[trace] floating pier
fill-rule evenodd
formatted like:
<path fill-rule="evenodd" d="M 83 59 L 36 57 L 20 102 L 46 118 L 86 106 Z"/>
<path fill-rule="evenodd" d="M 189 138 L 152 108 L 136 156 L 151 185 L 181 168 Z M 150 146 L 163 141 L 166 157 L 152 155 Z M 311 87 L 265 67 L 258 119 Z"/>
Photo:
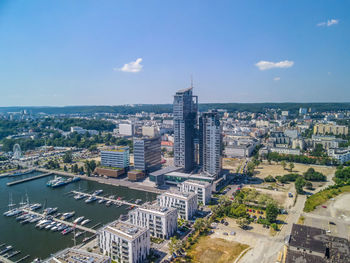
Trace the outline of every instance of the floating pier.
<path fill-rule="evenodd" d="M 38 179 L 49 176 L 53 174 L 54 173 L 51 172 L 43 174 L 35 176 L 34 176 L 27 178 L 11 182 L 7 183 L 7 186 L 11 186 L 22 183 Z"/>

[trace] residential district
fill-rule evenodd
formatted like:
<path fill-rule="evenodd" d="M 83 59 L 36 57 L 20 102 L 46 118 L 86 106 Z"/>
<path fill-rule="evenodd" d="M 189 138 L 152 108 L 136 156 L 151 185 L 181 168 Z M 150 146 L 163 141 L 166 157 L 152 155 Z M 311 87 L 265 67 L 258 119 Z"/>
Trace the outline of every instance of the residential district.
<path fill-rule="evenodd" d="M 274 106 L 265 105 L 258 110 L 225 109 L 225 104 L 208 106 L 205 111 L 201 110 L 198 97 L 193 94 L 194 88 L 176 91 L 171 111 L 167 112 L 155 106 L 138 112 L 137 105 L 128 105 L 127 110 L 116 112 L 107 111 L 87 112 L 37 111 L 34 107 L 17 111 L 0 111 L 0 173 L 2 178 L 19 176 L 34 171 L 42 172 L 44 176 L 53 174 L 76 179 L 76 178 L 158 194 L 155 200 L 146 202 L 123 203 L 129 206 L 128 212 L 95 230 L 85 229 L 95 233 L 93 238 L 61 251 L 53 251 L 50 256 L 35 261 L 56 262 L 133 262 L 299 262 L 349 262 L 350 254 L 349 232 L 350 222 L 350 110 L 329 108 L 306 107 L 292 108 L 288 105 Z M 104 198 L 95 193 L 91 194 L 76 192 L 76 199 L 83 198 L 90 202 L 119 202 L 113 197 Z M 11 248 L 3 245 L 0 249 L 0 262 L 11 262 Z M 15 214 L 24 218 L 26 213 L 35 213 L 27 209 L 13 208 L 3 214 L 9 216 Z M 38 177 L 26 178 L 6 184 L 8 189 L 15 183 L 25 183 Z M 71 229 L 84 227 L 76 225 L 82 220 L 77 219 Z M 68 221 L 68 216 L 60 223 Z"/>

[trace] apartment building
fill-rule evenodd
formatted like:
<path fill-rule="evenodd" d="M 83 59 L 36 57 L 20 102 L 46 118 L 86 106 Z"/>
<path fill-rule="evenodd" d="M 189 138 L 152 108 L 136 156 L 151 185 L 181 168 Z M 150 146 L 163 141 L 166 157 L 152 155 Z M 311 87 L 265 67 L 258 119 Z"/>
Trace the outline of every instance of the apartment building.
<path fill-rule="evenodd" d="M 212 184 L 208 182 L 202 181 L 187 180 L 179 185 L 178 187 L 181 192 L 187 193 L 192 192 L 197 194 L 197 203 L 199 204 L 208 205 L 211 199 L 212 189 Z"/>
<path fill-rule="evenodd" d="M 318 125 L 317 123 L 314 127 L 313 133 L 316 134 L 327 135 L 325 134 L 342 135 L 348 135 L 348 127 L 343 125 L 338 125 L 331 123 L 324 124 L 320 123 Z"/>
<path fill-rule="evenodd" d="M 134 126 L 133 124 L 125 123 L 120 123 L 119 126 L 119 135 L 128 136 L 133 136 L 134 134 Z"/>
<path fill-rule="evenodd" d="M 150 235 L 158 238 L 169 239 L 176 232 L 177 228 L 177 219 L 178 215 L 177 213 L 177 209 L 169 207 L 162 207 L 156 204 L 145 204 L 140 207 L 129 212 L 129 220 L 131 224 L 149 229 Z"/>
<path fill-rule="evenodd" d="M 176 191 L 177 192 L 166 192 L 158 196 L 157 199 L 158 205 L 164 207 L 169 207 L 176 208 L 178 213 L 178 218 L 188 220 L 192 218 L 196 211 L 198 206 L 197 201 L 197 194 L 192 192 L 186 193 L 184 193 Z"/>
<path fill-rule="evenodd" d="M 129 167 L 129 147 L 125 146 L 121 147 L 118 147 L 115 149 L 104 150 L 100 152 L 101 158 L 101 164 L 102 166 L 120 168 L 125 168 Z"/>
<path fill-rule="evenodd" d="M 99 247 L 102 253 L 110 257 L 114 261 L 122 263 L 140 263 L 145 262 L 150 250 L 150 233 L 148 229 L 136 226 L 126 222 L 119 221 L 115 221 L 99 230 L 98 236 L 99 240 Z"/>

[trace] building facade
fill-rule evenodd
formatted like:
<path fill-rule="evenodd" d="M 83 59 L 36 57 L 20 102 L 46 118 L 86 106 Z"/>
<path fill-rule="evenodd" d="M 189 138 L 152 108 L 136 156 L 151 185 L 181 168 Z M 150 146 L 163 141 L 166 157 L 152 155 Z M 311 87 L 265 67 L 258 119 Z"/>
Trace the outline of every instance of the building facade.
<path fill-rule="evenodd" d="M 159 206 L 164 207 L 169 207 L 176 208 L 178 213 L 178 218 L 188 220 L 192 218 L 196 211 L 198 206 L 197 203 L 197 194 L 190 192 L 191 193 L 171 192 L 165 192 L 157 197 L 157 201 Z"/>
<path fill-rule="evenodd" d="M 124 168 L 128 168 L 129 166 L 129 147 L 125 146 L 126 147 L 119 147 L 115 149 L 101 151 L 101 165 L 107 167 Z"/>
<path fill-rule="evenodd" d="M 154 137 L 152 138 L 134 138 L 133 142 L 134 148 L 134 169 L 143 171 L 147 173 L 161 168 L 161 137 Z"/>
<path fill-rule="evenodd" d="M 131 224 L 149 229 L 150 235 L 157 238 L 168 239 L 176 233 L 177 229 L 177 209 L 173 208 L 165 207 L 161 207 L 157 205 L 145 204 L 140 207 L 129 212 L 129 219 Z"/>
<path fill-rule="evenodd" d="M 348 135 L 348 127 L 343 125 L 337 125 L 330 123 L 326 124 L 318 123 L 320 124 L 316 124 L 314 127 L 313 133 L 316 134 L 327 135 L 331 134 L 338 135 Z"/>
<path fill-rule="evenodd" d="M 208 182 L 202 181 L 187 180 L 178 186 L 179 190 L 179 191 L 187 193 L 189 192 L 193 192 L 197 194 L 197 203 L 200 204 L 207 205 L 210 203 L 212 191 L 212 184 Z"/>
<path fill-rule="evenodd" d="M 150 248 L 150 234 L 148 229 L 144 228 L 138 227 L 129 223 L 124 222 L 120 221 L 115 221 L 101 229 L 98 234 L 100 251 L 105 255 L 109 256 L 114 261 L 124 263 L 140 263 L 145 262 L 149 254 Z"/>
<path fill-rule="evenodd" d="M 120 123 L 119 126 L 119 134 L 125 136 L 133 136 L 134 134 L 134 126 L 133 124 L 125 123 Z"/>
<path fill-rule="evenodd" d="M 174 96 L 173 110 L 174 126 L 174 165 L 177 167 L 182 167 L 187 173 L 193 170 L 195 166 L 195 149 L 194 142 L 196 135 L 196 129 L 198 102 L 198 97 L 192 95 L 192 87 L 187 89 L 178 91 Z"/>
<path fill-rule="evenodd" d="M 202 169 L 204 173 L 217 178 L 221 171 L 222 167 L 222 130 L 219 115 L 217 111 L 210 111 L 202 114 L 199 120 L 199 162 Z"/>

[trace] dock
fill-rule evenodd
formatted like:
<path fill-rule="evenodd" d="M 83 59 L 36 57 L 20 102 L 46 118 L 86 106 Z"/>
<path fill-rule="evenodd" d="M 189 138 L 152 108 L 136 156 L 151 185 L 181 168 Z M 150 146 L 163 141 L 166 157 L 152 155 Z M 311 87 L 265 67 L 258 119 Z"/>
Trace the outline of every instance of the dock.
<path fill-rule="evenodd" d="M 107 201 L 109 201 L 123 205 L 125 205 L 139 207 L 140 205 L 122 200 L 113 199 L 106 197 L 98 196 L 94 196 L 98 199 L 103 199 Z M 78 191 L 72 191 L 72 193 L 77 194 L 84 195 L 91 198 L 92 194 L 90 194 Z"/>
<path fill-rule="evenodd" d="M 71 227 L 75 227 L 77 229 L 88 232 L 95 234 L 97 233 L 97 230 L 96 230 L 86 227 L 76 224 L 75 224 L 72 222 L 70 222 L 62 220 L 55 218 L 51 219 L 56 222 L 64 224 Z M 44 218 L 45 216 L 46 215 L 42 214 L 26 209 L 23 210 L 31 214 Z"/>
<path fill-rule="evenodd" d="M 34 176 L 27 178 L 26 178 L 19 180 L 7 183 L 7 186 L 11 186 L 19 184 L 30 181 L 38 179 L 49 176 L 53 174 L 54 173 L 51 172 L 43 174 L 35 176 Z"/>
<path fill-rule="evenodd" d="M 14 263 L 14 262 L 0 255 L 0 262 L 7 263 Z"/>

